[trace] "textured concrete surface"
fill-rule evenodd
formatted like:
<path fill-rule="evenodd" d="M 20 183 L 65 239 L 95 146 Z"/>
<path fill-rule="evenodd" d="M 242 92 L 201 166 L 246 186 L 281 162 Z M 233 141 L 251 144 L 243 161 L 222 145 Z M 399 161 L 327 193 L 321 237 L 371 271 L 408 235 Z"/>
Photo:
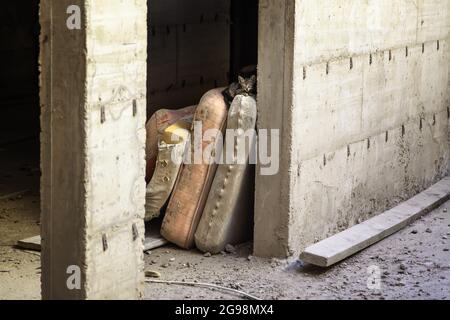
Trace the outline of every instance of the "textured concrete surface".
<path fill-rule="evenodd" d="M 259 85 L 260 128 L 277 127 L 282 131 L 282 149 L 281 170 L 277 177 L 257 177 L 255 254 L 285 256 L 299 253 L 305 247 L 351 226 L 385 210 L 423 190 L 449 172 L 449 158 L 447 100 L 448 96 L 448 45 L 447 40 L 450 23 L 448 12 L 448 1 L 370 1 L 362 3 L 354 0 L 328 1 L 262 1 L 261 16 L 267 20 L 259 25 L 266 36 L 262 37 L 260 51 L 264 45 L 269 45 L 268 51 L 260 52 Z M 269 192 L 265 187 L 270 180 L 278 186 Z"/>
<path fill-rule="evenodd" d="M 450 299 L 450 241 L 450 202 L 446 204 L 394 235 L 329 269 L 323 269 L 303 264 L 295 259 L 282 260 L 251 257 L 251 245 L 239 247 L 234 255 L 229 253 L 210 257 L 204 257 L 196 251 L 186 252 L 173 248 L 162 248 L 154 251 L 146 257 L 146 270 L 160 271 L 162 280 L 211 283 L 242 290 L 264 299 L 326 299 L 339 300 L 343 299 L 370 300 L 410 299 L 414 300 L 431 299 Z M 161 284 L 146 284 L 145 299 L 240 299 L 241 297 L 220 291 L 212 291 L 207 289 Z M 380 281 L 379 289 L 371 285 L 375 279 Z"/>
<path fill-rule="evenodd" d="M 103 298 L 139 298 L 141 290 L 143 261 L 142 253 L 144 231 L 145 159 L 146 81 L 146 50 L 147 46 L 146 1 L 141 0 L 130 2 L 89 0 L 81 1 L 49 1 L 42 1 L 41 14 L 42 33 L 41 38 L 41 104 L 42 216 L 42 294 L 44 299 Z M 66 26 L 68 5 L 79 5 L 82 13 L 82 30 L 68 30 Z M 68 290 L 66 282 L 68 277 L 66 271 L 69 266 L 78 266 L 81 270 L 81 290 Z"/>

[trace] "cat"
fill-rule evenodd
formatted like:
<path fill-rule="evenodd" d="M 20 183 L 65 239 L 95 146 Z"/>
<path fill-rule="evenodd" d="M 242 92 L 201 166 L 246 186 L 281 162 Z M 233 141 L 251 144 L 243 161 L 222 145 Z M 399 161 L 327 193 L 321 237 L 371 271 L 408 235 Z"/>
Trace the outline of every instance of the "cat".
<path fill-rule="evenodd" d="M 255 96 L 256 92 L 256 75 L 253 75 L 249 78 L 245 78 L 241 76 L 238 77 L 239 84 L 239 88 L 236 91 L 236 95 L 241 95 L 239 94 L 250 96 Z"/>
<path fill-rule="evenodd" d="M 226 103 L 230 106 L 232 102 L 237 95 L 256 96 L 257 83 L 256 70 L 256 66 L 251 66 L 244 68 L 240 71 L 240 75 L 238 77 L 238 82 L 233 83 L 227 88 L 223 92 Z"/>

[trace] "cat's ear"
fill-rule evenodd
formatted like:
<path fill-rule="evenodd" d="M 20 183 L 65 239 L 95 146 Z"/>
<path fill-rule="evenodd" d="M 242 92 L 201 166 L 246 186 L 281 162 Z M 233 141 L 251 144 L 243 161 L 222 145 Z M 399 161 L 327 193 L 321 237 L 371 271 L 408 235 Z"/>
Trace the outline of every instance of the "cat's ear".
<path fill-rule="evenodd" d="M 238 76 L 238 80 L 240 85 L 243 85 L 245 83 L 245 79 L 241 76 Z"/>
<path fill-rule="evenodd" d="M 250 80 L 252 83 L 256 83 L 256 79 L 257 81 L 256 76 L 257 75 L 253 75 L 250 79 Z"/>

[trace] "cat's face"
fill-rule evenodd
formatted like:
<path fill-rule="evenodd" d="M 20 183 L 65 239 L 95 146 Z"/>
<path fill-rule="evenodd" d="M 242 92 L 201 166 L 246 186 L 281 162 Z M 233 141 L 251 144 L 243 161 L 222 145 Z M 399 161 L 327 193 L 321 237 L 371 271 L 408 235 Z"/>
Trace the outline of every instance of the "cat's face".
<path fill-rule="evenodd" d="M 240 76 L 239 75 L 238 81 L 239 79 L 239 84 L 244 91 L 248 93 L 250 93 L 254 91 L 255 90 L 256 82 L 256 77 L 254 74 L 253 76 L 247 79 Z"/>

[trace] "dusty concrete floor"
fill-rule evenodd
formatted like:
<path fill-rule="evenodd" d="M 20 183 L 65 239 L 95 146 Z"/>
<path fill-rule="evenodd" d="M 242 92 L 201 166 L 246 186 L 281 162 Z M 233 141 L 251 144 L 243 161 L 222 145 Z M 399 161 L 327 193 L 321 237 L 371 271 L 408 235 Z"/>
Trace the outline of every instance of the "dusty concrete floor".
<path fill-rule="evenodd" d="M 207 282 L 241 290 L 264 299 L 450 299 L 450 241 L 450 201 L 444 205 L 400 232 L 371 247 L 365 251 L 332 268 L 326 270 L 304 265 L 298 260 L 282 261 L 255 258 L 250 256 L 250 245 L 239 247 L 236 254 L 230 254 L 206 257 L 195 251 L 185 252 L 172 247 L 159 249 L 146 256 L 146 269 L 160 272 L 163 280 Z M 175 285 L 157 284 L 147 284 L 145 293 L 147 299 L 233 299 L 239 297 L 221 292 L 200 288 L 193 288 Z M 381 276 L 381 290 L 369 290 L 367 284 L 369 277 L 368 268 L 378 266 Z"/>
<path fill-rule="evenodd" d="M 241 290 L 265 299 L 450 299 L 450 223 L 450 201 L 441 207 L 402 231 L 332 268 L 325 270 L 303 265 L 295 259 L 283 261 L 250 257 L 251 245 L 247 244 L 237 248 L 237 252 L 207 257 L 195 250 L 187 252 L 170 246 L 155 250 L 145 256 L 146 270 L 160 272 L 162 280 L 197 282 L 207 282 Z M 15 147 L 0 147 L 0 196 L 15 191 L 30 190 L 22 195 L 0 200 L 0 299 L 40 299 L 40 265 L 38 253 L 16 249 L 14 245 L 17 240 L 38 234 L 39 230 L 38 178 L 39 174 L 36 170 L 37 156 L 29 158 L 29 152 L 37 147 L 26 143 Z M 236 295 L 214 290 L 163 284 L 145 284 L 145 299 L 240 299 Z M 377 266 L 381 273 L 381 290 L 371 290 L 367 288 L 368 267 Z"/>
<path fill-rule="evenodd" d="M 40 254 L 35 252 L 18 250 L 14 246 L 18 240 L 39 234 L 39 160 L 39 148 L 36 141 L 28 141 L 7 146 L 0 146 L 0 299 L 40 299 Z M 4 195 L 8 195 L 17 192 L 21 193 L 2 199 Z"/>

